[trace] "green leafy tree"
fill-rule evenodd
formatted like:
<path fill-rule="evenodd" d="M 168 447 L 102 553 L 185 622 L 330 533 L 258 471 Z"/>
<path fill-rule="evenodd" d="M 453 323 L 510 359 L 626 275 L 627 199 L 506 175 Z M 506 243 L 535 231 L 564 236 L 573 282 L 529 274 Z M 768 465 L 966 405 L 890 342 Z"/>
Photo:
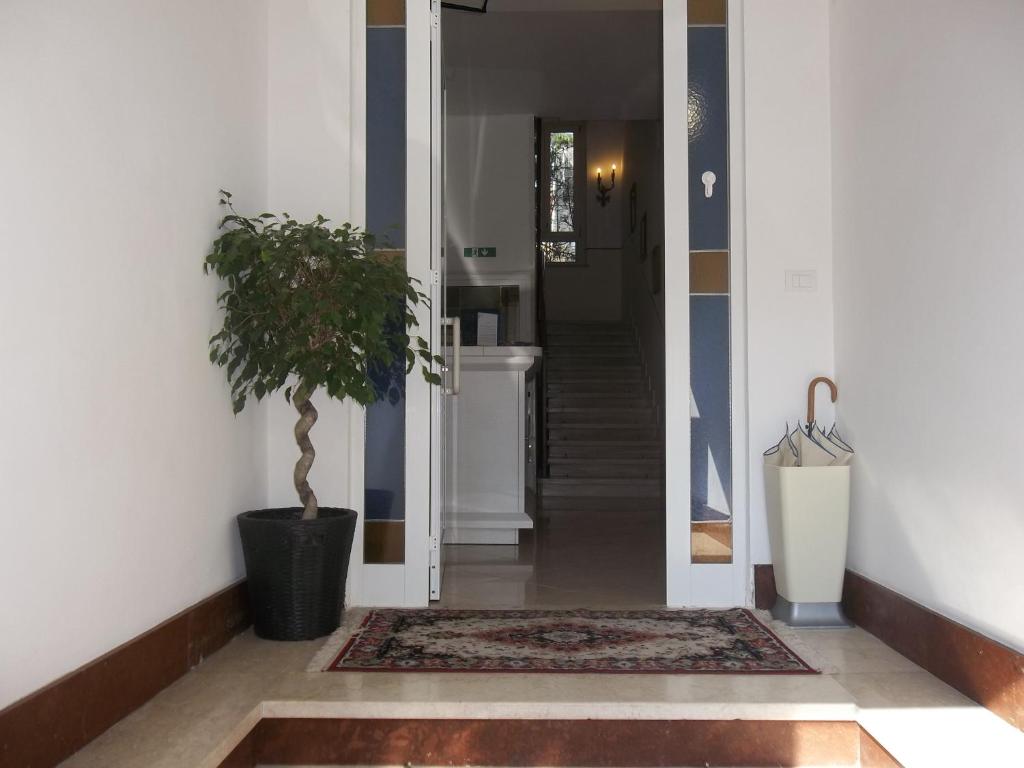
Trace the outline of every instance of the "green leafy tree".
<path fill-rule="evenodd" d="M 364 406 L 373 402 L 418 365 L 429 383 L 441 383 L 431 364 L 443 362 L 430 354 L 429 344 L 421 337 L 408 335 L 417 325 L 413 307 L 428 300 L 395 253 L 375 249 L 375 237 L 348 224 L 332 228 L 322 215 L 310 222 L 298 222 L 286 213 L 245 217 L 234 211 L 230 193 L 221 190 L 221 204 L 229 210 L 220 224 L 222 231 L 204 262 L 204 271 L 222 279 L 226 286 L 217 299 L 223 314 L 223 328 L 209 340 L 211 362 L 226 368 L 236 415 L 252 396 L 259 400 L 280 389 L 300 413 L 294 432 L 301 454 L 294 471 L 294 483 L 303 507 L 303 520 L 316 518 L 319 504 L 306 478 L 316 455 L 308 434 L 318 418 L 310 398 L 321 388 L 333 399 L 351 398 Z"/>

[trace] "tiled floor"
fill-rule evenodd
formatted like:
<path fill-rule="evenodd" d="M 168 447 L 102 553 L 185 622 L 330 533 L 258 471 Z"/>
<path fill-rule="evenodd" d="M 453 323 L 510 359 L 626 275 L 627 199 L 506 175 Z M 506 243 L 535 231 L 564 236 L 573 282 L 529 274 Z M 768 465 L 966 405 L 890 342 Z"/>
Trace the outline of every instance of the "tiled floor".
<path fill-rule="evenodd" d="M 811 676 L 721 676 L 309 673 L 305 668 L 323 643 L 272 643 L 244 634 L 65 763 L 73 768 L 204 766 L 212 752 L 240 738 L 262 713 L 269 716 L 617 718 L 857 719 L 906 766 L 1007 767 L 1024 765 L 1024 735 L 859 629 L 790 631 L 783 636 L 827 672 Z M 461 547 L 448 553 L 444 605 L 467 607 L 621 607 L 657 604 L 662 590 L 660 527 L 654 514 L 642 513 L 629 522 L 573 514 L 551 522 L 518 553 L 506 548 Z"/>

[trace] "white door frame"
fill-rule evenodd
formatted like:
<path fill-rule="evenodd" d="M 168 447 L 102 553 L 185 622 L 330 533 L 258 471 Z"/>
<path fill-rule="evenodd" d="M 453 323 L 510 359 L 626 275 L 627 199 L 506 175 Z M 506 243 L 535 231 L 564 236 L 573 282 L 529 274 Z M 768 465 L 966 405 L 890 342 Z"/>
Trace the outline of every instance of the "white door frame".
<path fill-rule="evenodd" d="M 406 2 L 406 126 L 407 130 L 406 211 L 406 262 L 409 275 L 420 281 L 422 289 L 432 285 L 432 173 L 433 167 L 431 69 L 430 65 L 432 12 L 429 0 Z M 431 385 L 415 370 L 406 380 L 406 500 L 405 523 L 405 601 L 407 605 L 427 606 L 429 598 L 432 403 Z M 415 311 L 423 336 L 428 337 L 432 324 L 432 310 L 420 303 Z"/>
<path fill-rule="evenodd" d="M 690 473 L 666 471 L 666 603 L 671 606 L 728 607 L 752 605 L 752 575 L 749 560 L 749 514 L 746 349 L 746 293 L 743 30 L 743 0 L 728 0 L 728 58 L 729 160 L 731 419 L 733 482 L 733 562 L 729 564 L 691 564 Z M 665 289 L 666 399 L 665 409 L 666 467 L 690 467 L 689 244 L 689 216 L 665 215 Z M 687 119 L 687 30 L 686 3 L 663 3 L 664 100 L 664 170 L 666 211 L 689 211 L 688 184 L 669 181 L 689 178 Z M 684 126 L 681 130 L 669 130 L 669 126 Z"/>
<path fill-rule="evenodd" d="M 666 471 L 666 603 L 671 606 L 731 606 L 752 604 L 752 578 L 749 560 L 749 496 L 746 352 L 746 284 L 743 92 L 743 0 L 728 0 L 729 84 L 730 222 L 733 504 L 733 563 L 729 565 L 690 564 L 690 472 Z M 406 560 L 404 566 L 363 565 L 361 550 L 353 555 L 352 603 L 425 606 L 429 603 L 429 530 L 431 490 L 431 396 L 429 387 L 419 374 L 407 378 L 406 515 Z M 431 113 L 430 41 L 432 17 L 429 1 L 406 3 L 407 72 L 407 261 L 410 274 L 429 286 L 431 282 Z M 667 467 L 690 467 L 689 348 L 689 225 L 688 216 L 665 215 L 665 293 L 667 298 L 665 311 L 666 377 L 665 429 Z M 688 178 L 687 95 L 687 25 L 685 2 L 663 4 L 665 210 L 688 212 L 688 187 L 677 180 Z M 353 214 L 364 209 L 365 180 L 365 4 L 357 1 L 353 6 L 352 160 Z M 362 509 L 364 421 L 362 409 L 353 409 L 350 472 L 353 508 Z M 421 307 L 417 314 L 424 329 L 432 327 L 428 309 Z"/>
<path fill-rule="evenodd" d="M 671 606 L 694 605 L 698 602 L 694 593 L 690 560 L 690 437 L 689 270 L 688 161 L 688 121 L 687 2 L 663 3 L 663 78 L 664 230 L 665 360 L 665 452 L 666 474 L 665 523 L 666 545 L 666 603 Z M 686 471 L 667 471 L 683 467 Z M 685 215 L 672 215 L 668 212 L 680 212 Z"/>
<path fill-rule="evenodd" d="M 350 605 L 424 607 L 429 602 L 429 526 L 431 487 L 431 454 L 429 447 L 431 428 L 431 387 L 417 371 L 406 379 L 405 532 L 405 564 L 365 564 L 363 546 L 363 514 L 358 521 L 350 567 L 347 598 Z M 406 3 L 406 118 L 407 122 L 406 221 L 406 259 L 408 272 L 428 290 L 431 284 L 430 207 L 431 160 L 430 46 L 430 9 L 428 1 Z M 366 225 L 366 43 L 367 27 L 365 2 L 350 2 L 350 137 L 351 201 L 350 220 L 357 225 Z M 351 405 L 349 432 L 349 507 L 364 513 L 366 409 Z M 429 337 L 432 323 L 430 310 L 422 304 L 415 310 L 422 334 Z"/>

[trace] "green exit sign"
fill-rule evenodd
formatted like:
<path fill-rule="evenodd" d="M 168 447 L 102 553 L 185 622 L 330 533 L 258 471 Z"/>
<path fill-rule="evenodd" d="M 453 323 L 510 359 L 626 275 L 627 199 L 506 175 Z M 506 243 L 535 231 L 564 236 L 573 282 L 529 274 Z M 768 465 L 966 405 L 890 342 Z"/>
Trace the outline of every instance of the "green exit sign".
<path fill-rule="evenodd" d="M 497 251 L 496 247 L 468 247 L 464 249 L 464 258 L 495 258 L 497 255 Z"/>

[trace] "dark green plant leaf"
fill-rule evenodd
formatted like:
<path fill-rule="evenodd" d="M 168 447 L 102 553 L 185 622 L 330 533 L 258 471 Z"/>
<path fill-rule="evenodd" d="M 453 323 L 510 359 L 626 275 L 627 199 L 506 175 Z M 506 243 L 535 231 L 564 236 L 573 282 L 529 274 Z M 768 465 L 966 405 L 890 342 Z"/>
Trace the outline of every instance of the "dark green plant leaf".
<path fill-rule="evenodd" d="M 401 261 L 376 251 L 376 238 L 347 223 L 332 229 L 322 214 L 309 223 L 298 222 L 287 213 L 244 217 L 234 210 L 230 193 L 222 190 L 220 201 L 228 210 L 221 223 L 222 230 L 204 261 L 204 271 L 216 275 L 225 285 L 216 300 L 223 311 L 223 328 L 209 339 L 211 361 L 226 368 L 235 413 L 243 409 L 250 394 L 260 399 L 282 388 L 288 401 L 301 395 L 286 383 L 291 375 L 297 377 L 306 393 L 322 387 L 330 396 L 369 404 L 385 390 L 370 371 L 390 371 L 396 360 L 405 360 L 398 370 L 412 371 L 418 360 L 424 376 L 434 384 L 441 380 L 429 370 L 433 361 L 426 340 L 408 333 L 418 325 L 411 308 L 429 299 L 415 287 L 420 283 L 408 276 Z"/>

